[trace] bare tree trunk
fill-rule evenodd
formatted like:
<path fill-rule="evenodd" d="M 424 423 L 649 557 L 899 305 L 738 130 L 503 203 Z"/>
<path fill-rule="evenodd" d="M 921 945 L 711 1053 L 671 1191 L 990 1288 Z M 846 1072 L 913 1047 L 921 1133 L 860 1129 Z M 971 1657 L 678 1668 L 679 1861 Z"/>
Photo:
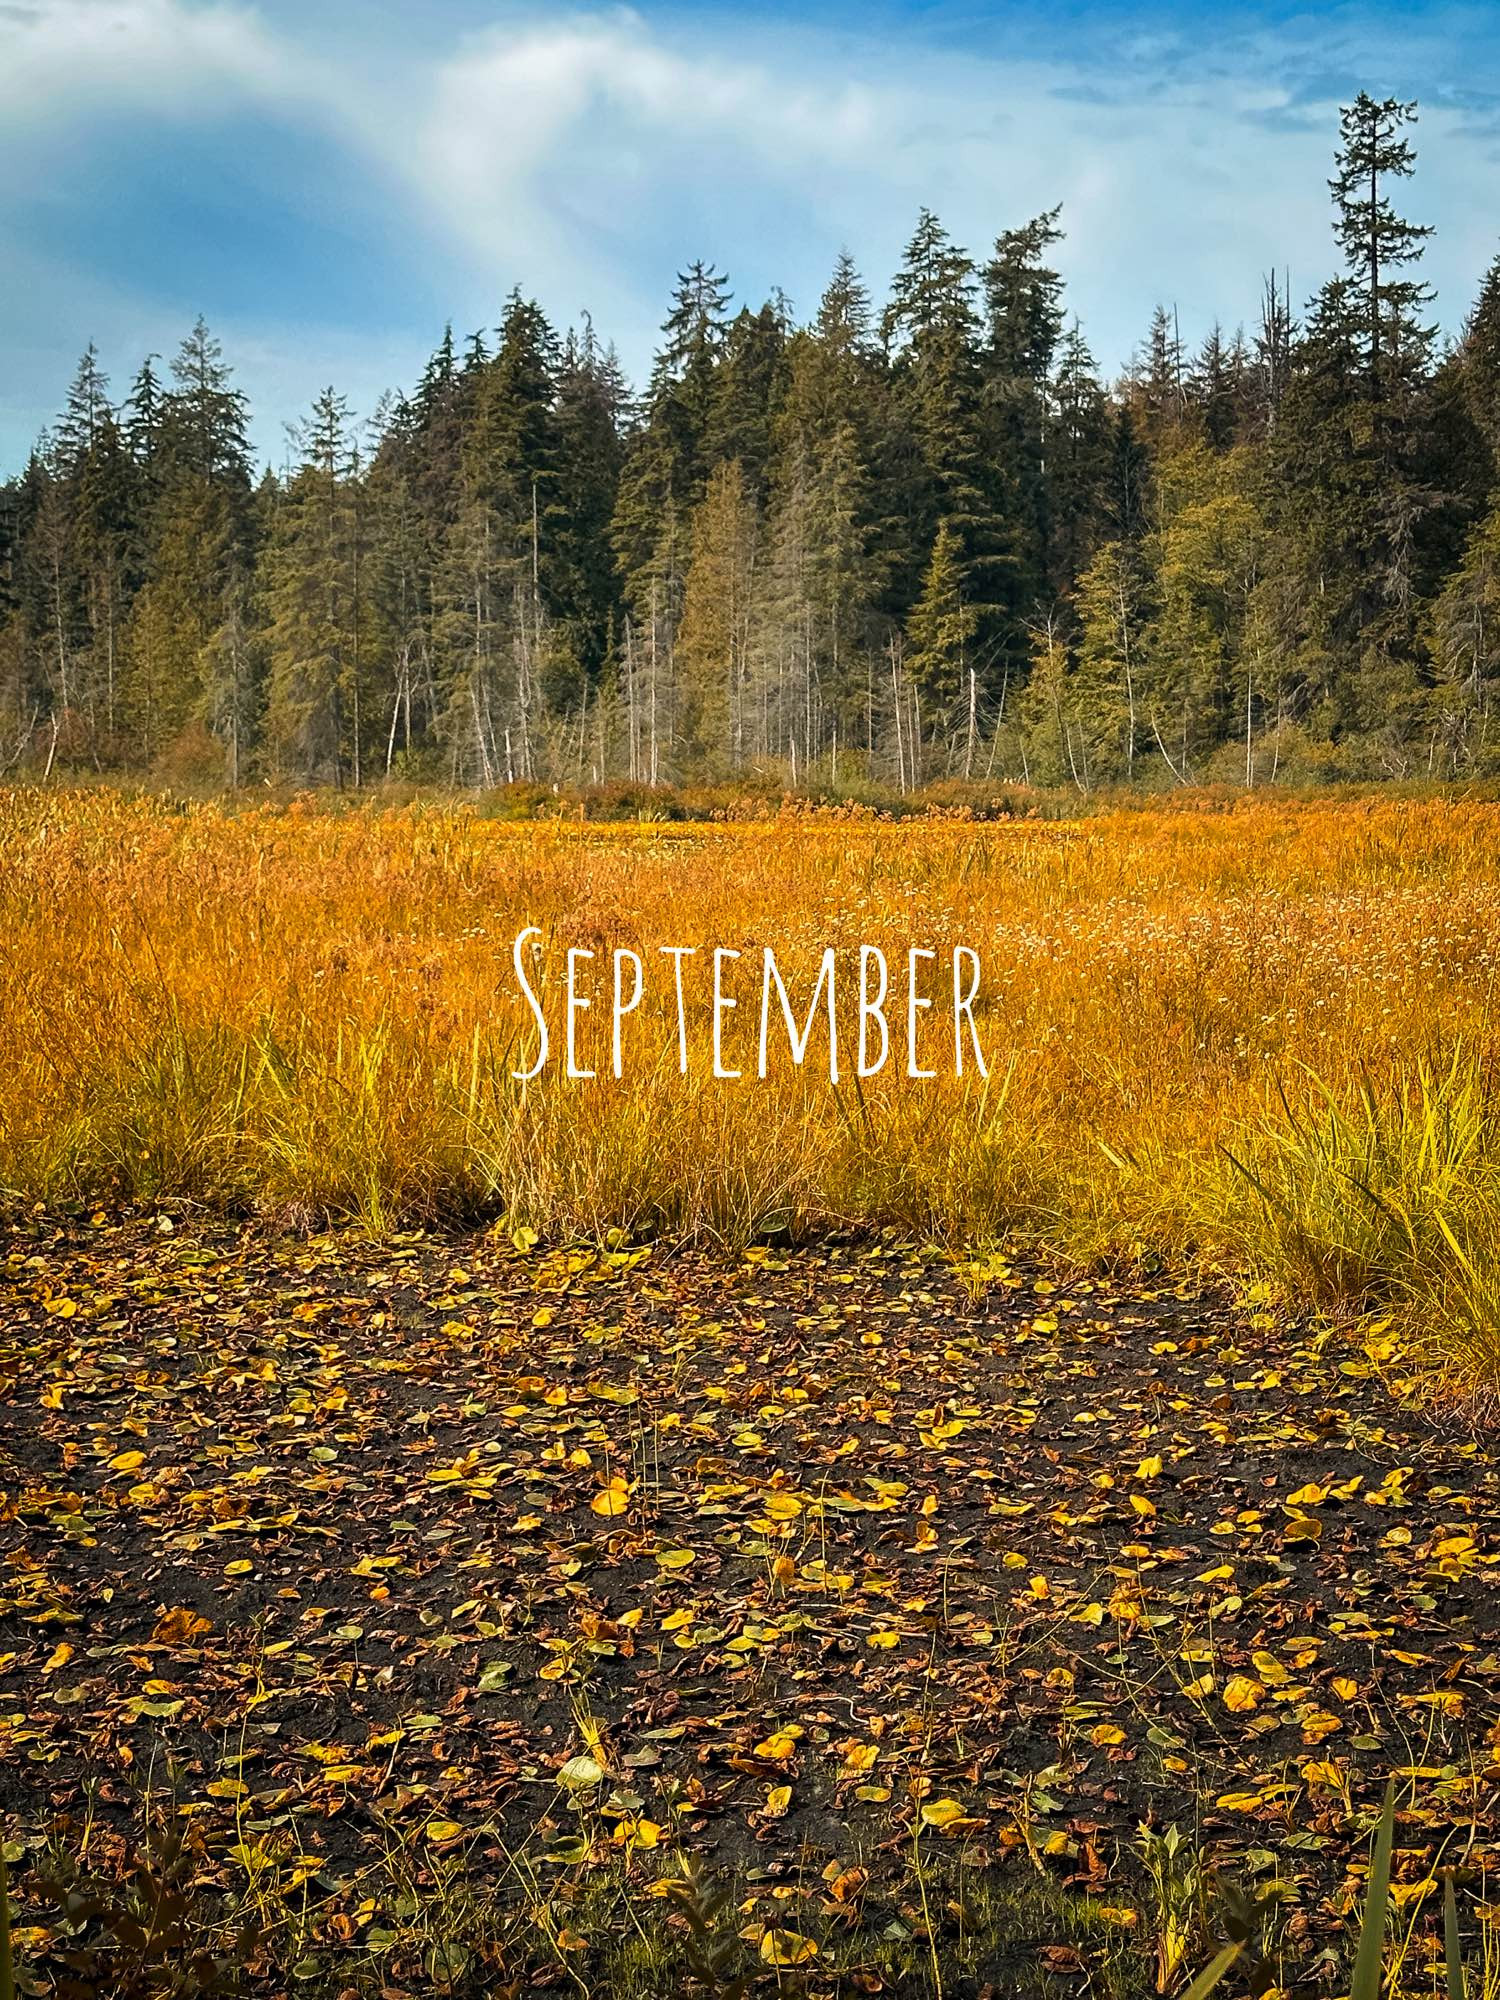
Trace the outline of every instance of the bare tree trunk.
<path fill-rule="evenodd" d="M 471 703 L 474 716 L 484 784 L 487 788 L 493 785 L 494 775 L 483 715 L 481 709 L 477 677 L 470 680 Z"/>
<path fill-rule="evenodd" d="M 406 670 L 406 658 L 404 650 L 398 666 L 397 684 L 394 692 L 385 760 L 385 774 L 388 779 L 393 767 L 394 751 L 402 704 L 402 699 Z"/>
<path fill-rule="evenodd" d="M 893 693 L 893 712 L 896 734 L 896 750 L 898 769 L 898 792 L 904 797 L 907 788 L 902 736 L 902 696 L 897 661 L 896 643 L 893 636 L 890 642 L 890 659 Z"/>
<path fill-rule="evenodd" d="M 1188 780 L 1173 762 L 1164 742 L 1154 712 L 1152 718 L 1152 728 L 1158 747 L 1174 778 L 1179 784 L 1186 785 Z"/>
<path fill-rule="evenodd" d="M 987 782 L 992 776 L 999 743 L 1000 733 L 1003 723 L 1008 688 L 1009 666 L 1007 661 L 1002 682 L 1002 688 L 990 753 L 985 774 Z"/>
<path fill-rule="evenodd" d="M 1132 782 L 1137 728 L 1131 645 L 1132 637 L 1128 605 L 1125 598 L 1122 576 L 1117 600 L 1119 613 L 1123 664 L 1127 698 L 1127 782 Z"/>

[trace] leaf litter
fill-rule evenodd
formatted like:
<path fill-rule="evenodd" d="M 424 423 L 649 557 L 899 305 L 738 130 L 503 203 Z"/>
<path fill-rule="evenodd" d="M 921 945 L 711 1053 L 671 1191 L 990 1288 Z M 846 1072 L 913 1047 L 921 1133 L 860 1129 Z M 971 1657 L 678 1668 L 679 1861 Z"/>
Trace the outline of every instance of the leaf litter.
<path fill-rule="evenodd" d="M 208 1862 L 287 1853 L 337 1876 L 400 1838 L 484 1858 L 687 1851 L 765 1882 L 810 1876 L 833 1911 L 922 1840 L 1035 1864 L 1096 1895 L 1109 1889 L 1140 1827 L 1182 1824 L 1253 1873 L 1274 1865 L 1305 1926 L 1334 1921 L 1391 1772 L 1401 1775 L 1405 1891 L 1419 1901 L 1438 1863 L 1491 1861 L 1500 1793 L 1500 1483 L 1484 1438 L 1411 1396 L 1397 1356 L 1169 1281 L 1067 1275 L 1024 1257 L 990 1259 L 979 1282 L 933 1250 L 891 1238 L 718 1260 L 639 1247 L 547 1249 L 531 1235 L 274 1238 L 249 1228 L 103 1216 L 35 1219 L 0 1270 L 0 1813 L 21 1852 L 68 1814 L 129 1819 L 146 1773 L 168 1768 Z M 751 1936 L 769 1966 L 799 1965 L 815 1948 L 783 1905 Z"/>

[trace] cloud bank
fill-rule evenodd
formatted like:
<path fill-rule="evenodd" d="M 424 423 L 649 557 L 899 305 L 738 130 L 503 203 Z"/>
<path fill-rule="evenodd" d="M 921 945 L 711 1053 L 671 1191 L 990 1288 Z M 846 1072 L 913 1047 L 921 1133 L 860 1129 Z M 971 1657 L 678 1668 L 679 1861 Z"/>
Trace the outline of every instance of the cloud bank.
<path fill-rule="evenodd" d="M 675 268 L 695 254 L 716 259 L 754 303 L 779 283 L 809 311 L 839 248 L 850 246 L 878 293 L 921 205 L 934 207 L 958 239 L 981 253 L 999 230 L 1062 202 L 1069 297 L 1107 370 L 1123 365 L 1157 299 L 1178 305 L 1186 333 L 1252 316 L 1262 272 L 1290 267 L 1294 292 L 1305 297 L 1333 265 L 1325 189 L 1339 101 L 1361 86 L 1423 97 L 1422 168 L 1407 205 L 1441 230 L 1428 261 L 1447 326 L 1457 326 L 1491 254 L 1500 172 L 1500 101 L 1473 88 L 1500 37 L 1487 15 L 1414 8 L 1301 18 L 1082 16 L 1052 29 L 1020 7 L 956 17 L 891 13 L 876 35 L 832 14 L 800 26 L 757 10 L 506 9 L 346 7 L 343 12 L 153 0 L 13 0 L 0 6 L 0 256 L 16 281 L 0 332 L 0 464 L 13 467 L 62 394 L 78 349 L 95 338 L 120 388 L 145 350 L 169 350 L 200 309 L 220 333 L 257 405 L 259 443 L 274 456 L 280 428 L 330 379 L 368 408 L 381 388 L 411 381 L 450 315 L 459 331 L 495 323 L 506 291 L 518 283 L 564 324 L 588 309 L 641 373 Z"/>

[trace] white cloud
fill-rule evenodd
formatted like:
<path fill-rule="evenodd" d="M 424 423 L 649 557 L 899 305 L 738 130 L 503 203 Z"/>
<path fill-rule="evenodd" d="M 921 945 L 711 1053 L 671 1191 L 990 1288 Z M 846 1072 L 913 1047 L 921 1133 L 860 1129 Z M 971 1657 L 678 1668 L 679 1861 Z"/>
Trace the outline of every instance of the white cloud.
<path fill-rule="evenodd" d="M 997 231 L 1062 200 L 1078 299 L 1106 361 L 1119 363 L 1159 289 L 1190 301 L 1204 319 L 1249 311 L 1260 271 L 1273 260 L 1307 269 L 1328 244 L 1320 198 L 1328 134 L 1284 134 L 1270 146 L 1259 114 L 1281 94 L 1253 76 L 1226 101 L 1223 87 L 1089 92 L 1081 67 L 975 48 L 960 56 L 900 44 L 862 45 L 789 31 L 667 33 L 631 11 L 570 17 L 514 17 L 438 63 L 403 166 L 434 216 L 475 268 L 517 274 L 548 297 L 586 294 L 626 314 L 641 335 L 643 264 L 660 258 L 664 218 L 671 218 L 670 260 L 713 254 L 754 287 L 781 280 L 808 306 L 837 248 L 848 240 L 882 283 L 919 206 L 934 206 L 957 236 L 982 253 Z M 648 311 L 656 318 L 668 272 L 656 269 Z"/>
<path fill-rule="evenodd" d="M 1307 296 L 1333 263 L 1325 190 L 1338 99 L 1363 83 L 1432 96 L 1420 133 L 1425 167 L 1407 205 L 1441 229 L 1428 261 L 1450 325 L 1458 323 L 1488 251 L 1495 180 L 1494 109 L 1459 96 L 1458 50 L 1492 43 L 1449 26 L 1420 38 L 1352 12 L 1254 35 L 1120 35 L 1069 48 L 1013 32 L 1010 9 L 969 14 L 961 46 L 915 19 L 877 39 L 780 23 L 756 9 L 653 17 L 619 7 L 564 11 L 518 0 L 480 34 L 445 31 L 440 1 L 402 20 L 403 43 L 351 26 L 323 36 L 315 10 L 160 0 L 0 0 L 0 224 L 26 213 L 28 171 L 43 139 L 52 175 L 67 174 L 66 136 L 101 112 L 198 123 L 257 108 L 336 147 L 389 206 L 392 240 L 437 272 L 459 328 L 495 321 L 504 291 L 518 282 L 564 322 L 588 306 L 637 370 L 646 363 L 673 269 L 695 254 L 715 257 L 754 301 L 779 282 L 809 311 L 837 250 L 847 243 L 880 291 L 921 204 L 935 208 L 958 239 L 982 256 L 997 231 L 1062 201 L 1069 296 L 1106 368 L 1122 365 L 1157 299 L 1179 302 L 1185 333 L 1253 315 L 1262 272 L 1291 265 L 1294 293 Z M 323 324 L 316 302 L 285 301 L 277 269 L 264 269 L 264 312 L 239 332 L 274 388 L 298 376 L 300 324 Z M 379 328 L 322 328 L 317 375 L 338 374 L 341 338 L 353 367 L 385 349 Z M 68 271 L 59 248 L 55 296 L 28 299 L 30 326 L 90 295 L 87 271 Z M 129 326 L 150 318 L 150 245 L 145 243 Z M 70 353 L 98 324 L 58 326 Z"/>
<path fill-rule="evenodd" d="M 661 239 L 672 236 L 667 258 L 679 262 L 696 253 L 774 261 L 777 242 L 746 243 L 739 222 L 776 201 L 785 212 L 776 238 L 805 236 L 812 217 L 829 227 L 825 196 L 832 181 L 866 172 L 879 153 L 879 92 L 814 70 L 805 84 L 792 81 L 792 67 L 751 63 L 735 53 L 672 46 L 633 12 L 561 19 L 516 21 L 475 39 L 435 67 L 410 151 L 400 148 L 400 161 L 433 217 L 474 266 L 571 302 L 589 296 L 601 316 L 611 307 L 638 323 L 643 299 L 653 323 L 661 311 Z"/>
<path fill-rule="evenodd" d="M 296 83 L 289 49 L 248 10 L 225 6 L 189 7 L 176 0 L 39 0 L 0 9 L 0 102 L 9 128 L 63 122 L 90 106 L 163 112 L 203 107 L 206 92 L 218 96 L 289 93 Z"/>

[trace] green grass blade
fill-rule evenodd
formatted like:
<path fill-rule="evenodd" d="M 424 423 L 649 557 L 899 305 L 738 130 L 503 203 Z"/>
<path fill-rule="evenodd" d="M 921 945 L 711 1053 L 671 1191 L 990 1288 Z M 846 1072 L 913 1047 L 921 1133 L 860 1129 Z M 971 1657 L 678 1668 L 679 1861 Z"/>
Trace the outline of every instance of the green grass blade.
<path fill-rule="evenodd" d="M 1180 2000 L 1207 2000 L 1241 1956 L 1243 1949 L 1241 1944 L 1235 1943 L 1225 1947 L 1194 1980 Z"/>
<path fill-rule="evenodd" d="M 0 2000 L 16 2000 L 16 1991 L 12 1950 L 8 1876 L 3 1849 L 3 1840 L 0 1840 Z"/>
<path fill-rule="evenodd" d="M 1395 1785 L 1392 1779 L 1388 1785 L 1384 1804 L 1376 1835 L 1366 1899 L 1349 2000 L 1379 2000 L 1382 1982 L 1384 1943 L 1389 1901 L 1391 1859 L 1394 1833 Z"/>
<path fill-rule="evenodd" d="M 1456 1898 L 1453 1878 L 1450 1872 L 1444 1879 L 1444 1955 L 1446 2000 L 1466 2000 L 1465 1980 L 1459 1934 Z"/>

